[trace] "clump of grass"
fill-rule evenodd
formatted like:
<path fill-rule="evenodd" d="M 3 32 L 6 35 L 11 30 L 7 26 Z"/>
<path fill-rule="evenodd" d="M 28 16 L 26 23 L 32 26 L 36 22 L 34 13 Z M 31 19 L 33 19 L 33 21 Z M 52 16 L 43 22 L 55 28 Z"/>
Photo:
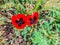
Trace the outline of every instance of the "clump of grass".
<path fill-rule="evenodd" d="M 2 1 L 0 1 L 2 3 L 0 4 L 0 16 L 1 18 L 0 18 L 0 26 L 2 26 L 2 27 L 0 27 L 0 28 L 4 28 L 2 29 L 4 31 L 5 30 L 5 31 L 8 31 L 9 30 L 10 32 L 11 30 L 9 30 L 10 29 L 10 27 L 13 27 L 14 32 L 13 32 L 14 36 L 11 37 L 8 35 L 9 36 L 8 39 L 10 39 L 8 42 L 6 41 L 6 43 L 5 43 L 6 45 L 10 44 L 15 41 L 14 40 L 17 40 L 17 37 L 20 37 L 20 36 L 24 38 L 22 38 L 23 40 L 22 43 L 20 43 L 16 41 L 15 43 L 17 42 L 18 43 L 22 45 L 60 45 L 60 1 L 59 0 L 2 0 Z M 25 27 L 25 29 L 19 31 L 18 29 L 16 29 L 12 24 L 10 26 L 8 30 L 6 30 L 6 26 L 9 25 L 11 23 L 11 18 L 13 14 L 23 13 L 27 15 L 27 14 L 32 14 L 33 12 L 38 11 L 39 12 L 39 19 L 36 25 L 33 25 L 29 27 L 27 26 L 27 27 Z M 7 32 L 5 32 L 1 35 L 1 37 L 5 37 L 2 35 Z M 7 22 L 10 22 L 8 25 Z M 5 24 L 5 26 L 3 26 Z M 10 33 L 8 32 L 8 33 Z M 7 25 L 6 25 L 7 24 Z M 12 35 L 12 34 L 11 34 Z M 9 37 L 10 37 L 10 38 Z M 11 38 L 11 39 L 10 38 Z M 19 39 L 20 40 L 20 39 Z M 1 40 L 0 41 L 1 41 Z M 2 44 L 2 43 L 1 44 Z"/>

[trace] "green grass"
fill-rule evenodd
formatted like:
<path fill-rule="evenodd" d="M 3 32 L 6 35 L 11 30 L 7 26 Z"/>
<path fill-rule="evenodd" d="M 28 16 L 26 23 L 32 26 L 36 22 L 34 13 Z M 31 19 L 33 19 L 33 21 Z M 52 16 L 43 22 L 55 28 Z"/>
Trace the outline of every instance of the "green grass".
<path fill-rule="evenodd" d="M 4 0 L 5 4 L 4 3 L 1 3 L 2 5 L 0 5 L 0 7 L 2 7 L 3 8 L 3 10 L 6 10 L 6 11 L 12 8 L 11 7 L 14 7 L 15 8 L 15 11 L 14 12 L 17 14 L 19 13 L 23 13 L 27 15 L 27 14 L 32 14 L 33 12 L 38 11 L 39 12 L 39 20 L 38 23 L 35 25 L 35 28 L 34 25 L 30 27 L 27 26 L 27 27 L 25 27 L 25 29 L 23 29 L 22 31 L 18 31 L 19 30 L 14 27 L 15 32 L 16 36 L 19 36 L 20 34 L 24 36 L 24 41 L 28 40 L 29 43 L 29 45 L 31 45 L 32 42 L 32 45 L 60 45 L 60 6 L 59 6 L 60 4 L 59 4 L 60 2 L 57 3 L 57 2 L 55 2 L 55 7 L 53 7 L 52 4 L 51 7 L 48 6 L 46 7 L 44 5 L 46 5 L 46 3 L 49 4 L 47 3 L 48 2 L 48 0 L 45 0 L 43 1 L 43 0 L 36 0 L 36 3 L 35 4 L 33 0 L 29 0 L 25 2 L 25 0 L 21 0 L 21 2 L 19 2 L 19 0 L 10 0 L 10 1 Z M 29 9 L 33 9 L 29 11 L 28 12 L 26 10 L 29 7 L 26 8 L 24 4 L 26 4 L 26 3 L 30 5 L 30 4 L 36 5 L 33 7 L 34 9 L 30 8 Z M 44 9 L 45 11 L 48 10 L 48 14 L 45 14 L 45 15 L 42 14 L 42 15 L 40 15 L 41 13 L 40 12 L 42 12 Z M 39 7 L 42 6 L 42 8 Z M 56 6 L 56 5 L 58 5 Z M 28 32 L 28 31 L 30 31 Z M 50 1 L 50 0 L 49 0 Z M 36 28 L 37 27 L 37 28 Z M 8 42 L 7 43 L 8 43 Z"/>

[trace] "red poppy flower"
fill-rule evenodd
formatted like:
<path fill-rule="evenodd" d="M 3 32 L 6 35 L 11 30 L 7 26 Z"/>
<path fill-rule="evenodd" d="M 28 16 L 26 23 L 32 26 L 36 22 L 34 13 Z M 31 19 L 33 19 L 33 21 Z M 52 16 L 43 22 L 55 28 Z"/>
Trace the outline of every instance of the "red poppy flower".
<path fill-rule="evenodd" d="M 27 18 L 27 22 L 28 26 L 31 26 L 32 24 L 36 24 L 38 20 L 38 12 L 34 12 L 31 17 L 31 15 L 28 15 Z"/>
<path fill-rule="evenodd" d="M 15 27 L 19 29 L 23 29 L 26 25 L 26 16 L 23 14 L 16 14 L 18 15 L 13 15 L 12 18 L 12 23 Z"/>

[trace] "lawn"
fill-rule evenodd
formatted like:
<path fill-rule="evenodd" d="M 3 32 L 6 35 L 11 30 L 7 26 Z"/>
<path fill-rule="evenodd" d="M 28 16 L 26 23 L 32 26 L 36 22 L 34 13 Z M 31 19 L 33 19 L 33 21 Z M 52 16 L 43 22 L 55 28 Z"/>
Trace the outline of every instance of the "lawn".
<path fill-rule="evenodd" d="M 60 0 L 0 0 L 0 45 L 60 45 Z M 37 23 L 34 24 L 30 26 L 26 25 L 23 29 L 19 29 L 15 27 L 12 23 L 12 16 L 19 14 L 24 14 L 26 16 L 31 15 L 31 17 L 34 12 L 38 12 L 38 19 Z"/>

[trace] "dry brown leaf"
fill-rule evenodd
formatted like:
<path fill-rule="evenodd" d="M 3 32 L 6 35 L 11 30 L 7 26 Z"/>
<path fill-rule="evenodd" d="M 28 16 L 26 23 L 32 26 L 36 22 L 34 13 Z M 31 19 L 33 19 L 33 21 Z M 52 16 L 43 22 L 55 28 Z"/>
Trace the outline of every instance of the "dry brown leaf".
<path fill-rule="evenodd" d="M 3 35 L 4 31 L 0 31 L 0 36 Z"/>

